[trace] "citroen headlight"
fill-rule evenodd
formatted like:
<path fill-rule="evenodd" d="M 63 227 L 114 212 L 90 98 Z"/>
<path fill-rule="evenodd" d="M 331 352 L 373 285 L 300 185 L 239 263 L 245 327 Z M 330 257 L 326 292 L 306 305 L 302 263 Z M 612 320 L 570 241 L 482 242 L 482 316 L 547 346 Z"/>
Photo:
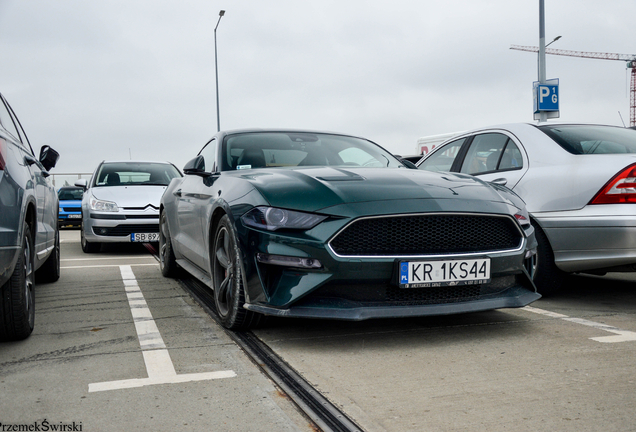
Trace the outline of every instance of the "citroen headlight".
<path fill-rule="evenodd" d="M 94 197 L 90 197 L 90 208 L 91 210 L 107 212 L 118 212 L 119 210 L 117 204 L 113 202 L 108 201 L 100 200 Z"/>
<path fill-rule="evenodd" d="M 249 227 L 274 231 L 280 229 L 290 229 L 307 230 L 312 228 L 327 218 L 326 216 L 271 207 L 260 206 L 262 207 L 256 207 L 249 211 L 241 217 L 243 224 Z"/>

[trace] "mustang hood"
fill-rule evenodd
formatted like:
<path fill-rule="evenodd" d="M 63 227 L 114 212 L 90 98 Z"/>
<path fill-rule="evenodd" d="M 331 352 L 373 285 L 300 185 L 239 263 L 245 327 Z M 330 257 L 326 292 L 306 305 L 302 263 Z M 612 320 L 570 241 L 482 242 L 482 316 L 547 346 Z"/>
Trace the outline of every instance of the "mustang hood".
<path fill-rule="evenodd" d="M 272 206 L 308 211 L 318 211 L 343 204 L 385 201 L 433 200 L 454 199 L 469 200 L 484 200 L 515 205 L 511 201 L 498 192 L 481 181 L 471 176 L 398 168 L 359 168 L 312 167 L 306 168 L 254 170 L 241 176 L 252 184 Z"/>
<path fill-rule="evenodd" d="M 129 186 L 119 186 L 97 187 L 90 189 L 95 198 L 106 201 L 114 202 L 121 208 L 138 208 L 142 209 L 150 205 L 159 210 L 160 200 L 167 186 L 153 186 L 131 185 Z"/>

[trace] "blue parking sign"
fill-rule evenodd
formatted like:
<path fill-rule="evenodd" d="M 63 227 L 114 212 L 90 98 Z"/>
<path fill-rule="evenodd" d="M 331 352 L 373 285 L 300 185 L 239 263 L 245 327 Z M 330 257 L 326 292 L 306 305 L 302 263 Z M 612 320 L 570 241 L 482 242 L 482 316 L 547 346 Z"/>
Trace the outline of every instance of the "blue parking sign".
<path fill-rule="evenodd" d="M 555 111 L 559 110 L 558 85 L 538 85 L 538 107 L 540 111 Z"/>
<path fill-rule="evenodd" d="M 537 82 L 534 83 L 534 92 L 533 96 L 534 100 L 534 113 L 543 112 L 555 112 L 559 111 L 559 86 L 558 79 L 554 79 L 541 84 Z"/>

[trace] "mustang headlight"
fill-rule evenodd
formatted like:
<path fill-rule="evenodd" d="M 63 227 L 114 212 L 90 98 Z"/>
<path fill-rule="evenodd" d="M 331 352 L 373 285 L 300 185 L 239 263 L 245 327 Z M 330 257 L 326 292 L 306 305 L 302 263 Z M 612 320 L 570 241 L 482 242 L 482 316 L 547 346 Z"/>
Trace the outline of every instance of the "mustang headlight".
<path fill-rule="evenodd" d="M 109 212 L 118 212 L 119 210 L 117 204 L 109 201 L 99 200 L 94 197 L 90 197 L 90 206 L 91 210 Z"/>
<path fill-rule="evenodd" d="M 279 229 L 290 229 L 307 230 L 312 228 L 328 217 L 309 213 L 301 212 L 271 207 L 260 206 L 262 207 L 256 207 L 249 211 L 241 217 L 243 224 L 250 227 L 272 231 Z"/>

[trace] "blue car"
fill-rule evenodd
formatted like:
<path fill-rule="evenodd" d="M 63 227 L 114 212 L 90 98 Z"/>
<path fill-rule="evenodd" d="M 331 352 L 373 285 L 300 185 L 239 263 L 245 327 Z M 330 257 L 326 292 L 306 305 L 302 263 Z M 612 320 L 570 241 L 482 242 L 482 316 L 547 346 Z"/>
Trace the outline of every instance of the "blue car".
<path fill-rule="evenodd" d="M 63 187 L 58 190 L 59 207 L 58 224 L 60 227 L 69 225 L 80 226 L 82 221 L 81 214 L 81 206 L 83 193 L 83 189 L 81 187 L 71 186 Z"/>

